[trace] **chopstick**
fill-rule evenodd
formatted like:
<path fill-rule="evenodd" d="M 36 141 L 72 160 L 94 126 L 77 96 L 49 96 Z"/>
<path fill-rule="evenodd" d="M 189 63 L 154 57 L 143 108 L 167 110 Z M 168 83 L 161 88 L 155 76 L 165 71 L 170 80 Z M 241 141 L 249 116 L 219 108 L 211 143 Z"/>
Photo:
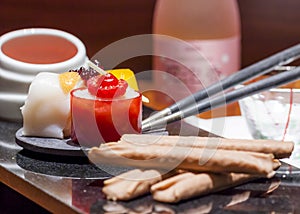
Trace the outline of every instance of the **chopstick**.
<path fill-rule="evenodd" d="M 237 89 L 229 92 L 223 95 L 217 96 L 210 99 L 206 99 L 201 102 L 194 103 L 194 105 L 189 106 L 164 117 L 158 118 L 147 123 L 143 124 L 142 128 L 143 132 L 164 127 L 167 124 L 193 115 L 198 114 L 217 107 L 234 102 L 235 101 L 260 92 L 266 90 L 283 85 L 296 80 L 300 78 L 300 66 L 299 66 L 292 69 L 264 79 L 256 82 Z"/>
<path fill-rule="evenodd" d="M 289 63 L 300 57 L 300 44 L 298 44 L 275 54 L 258 62 L 247 67 L 225 78 L 219 82 L 212 85 L 189 96 L 162 110 L 157 112 L 151 116 L 142 121 L 142 127 L 147 127 L 154 121 L 158 119 L 174 113 L 180 111 L 185 108 L 189 106 L 194 105 L 202 100 L 215 95 L 221 92 L 230 88 L 259 76 L 267 73 L 281 66 Z"/>

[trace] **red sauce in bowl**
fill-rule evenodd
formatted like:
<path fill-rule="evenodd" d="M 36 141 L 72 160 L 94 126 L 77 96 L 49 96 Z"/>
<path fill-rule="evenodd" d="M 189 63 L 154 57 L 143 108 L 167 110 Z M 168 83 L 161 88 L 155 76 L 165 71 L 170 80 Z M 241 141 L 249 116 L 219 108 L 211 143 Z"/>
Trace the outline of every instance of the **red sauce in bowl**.
<path fill-rule="evenodd" d="M 74 44 L 66 39 L 58 36 L 50 35 L 44 35 L 33 35 L 18 37 L 9 40 L 4 43 L 1 48 L 2 52 L 9 57 L 19 61 L 28 63 L 37 64 L 46 64 L 57 63 L 65 61 L 75 56 L 78 50 Z"/>

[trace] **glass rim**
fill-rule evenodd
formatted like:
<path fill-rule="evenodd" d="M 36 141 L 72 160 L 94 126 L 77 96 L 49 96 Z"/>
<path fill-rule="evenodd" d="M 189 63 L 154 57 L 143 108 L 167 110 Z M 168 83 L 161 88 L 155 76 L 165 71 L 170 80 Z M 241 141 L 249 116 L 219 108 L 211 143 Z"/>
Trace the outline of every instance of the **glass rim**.
<path fill-rule="evenodd" d="M 132 97 L 119 96 L 115 96 L 111 98 L 103 98 L 95 96 L 90 94 L 91 98 L 88 98 L 76 95 L 75 92 L 78 91 L 89 90 L 85 87 L 79 87 L 81 88 L 76 88 L 72 90 L 71 89 L 70 96 L 72 97 L 81 98 L 79 99 L 94 101 L 100 101 L 107 102 L 127 100 L 139 98 L 142 98 L 142 93 L 133 89 L 132 89 L 136 94 L 136 96 Z"/>

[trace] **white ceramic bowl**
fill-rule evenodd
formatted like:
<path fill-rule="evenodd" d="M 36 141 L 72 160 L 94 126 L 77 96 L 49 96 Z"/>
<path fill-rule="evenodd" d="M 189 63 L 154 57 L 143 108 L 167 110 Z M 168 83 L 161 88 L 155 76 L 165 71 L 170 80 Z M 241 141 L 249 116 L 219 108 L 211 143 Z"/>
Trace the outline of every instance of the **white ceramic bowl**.
<path fill-rule="evenodd" d="M 30 83 L 39 72 L 49 72 L 60 73 L 83 66 L 87 59 L 85 46 L 80 39 L 69 33 L 60 30 L 45 28 L 29 28 L 27 29 L 22 29 L 6 33 L 0 37 L 0 109 L 0 118 L 12 120 L 21 120 L 20 107 L 24 104 Z M 19 61 L 8 56 L 3 52 L 2 47 L 3 44 L 12 39 L 20 37 L 30 36 L 31 35 L 51 35 L 61 37 L 69 41 L 75 45 L 77 52 L 74 56 L 64 61 L 50 64 L 36 64 Z"/>

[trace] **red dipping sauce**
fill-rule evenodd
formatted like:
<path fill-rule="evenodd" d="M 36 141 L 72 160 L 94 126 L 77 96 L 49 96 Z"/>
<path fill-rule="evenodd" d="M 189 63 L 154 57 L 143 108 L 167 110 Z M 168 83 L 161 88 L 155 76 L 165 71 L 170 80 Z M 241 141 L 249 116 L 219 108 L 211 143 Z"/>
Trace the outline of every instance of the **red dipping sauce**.
<path fill-rule="evenodd" d="M 2 52 L 9 57 L 16 60 L 27 63 L 38 64 L 49 64 L 62 62 L 72 58 L 76 55 L 78 51 L 75 45 L 71 42 L 64 38 L 58 36 L 50 35 L 45 35 L 42 34 L 38 35 L 33 35 L 18 37 L 9 40 L 4 43 L 1 48 Z"/>

